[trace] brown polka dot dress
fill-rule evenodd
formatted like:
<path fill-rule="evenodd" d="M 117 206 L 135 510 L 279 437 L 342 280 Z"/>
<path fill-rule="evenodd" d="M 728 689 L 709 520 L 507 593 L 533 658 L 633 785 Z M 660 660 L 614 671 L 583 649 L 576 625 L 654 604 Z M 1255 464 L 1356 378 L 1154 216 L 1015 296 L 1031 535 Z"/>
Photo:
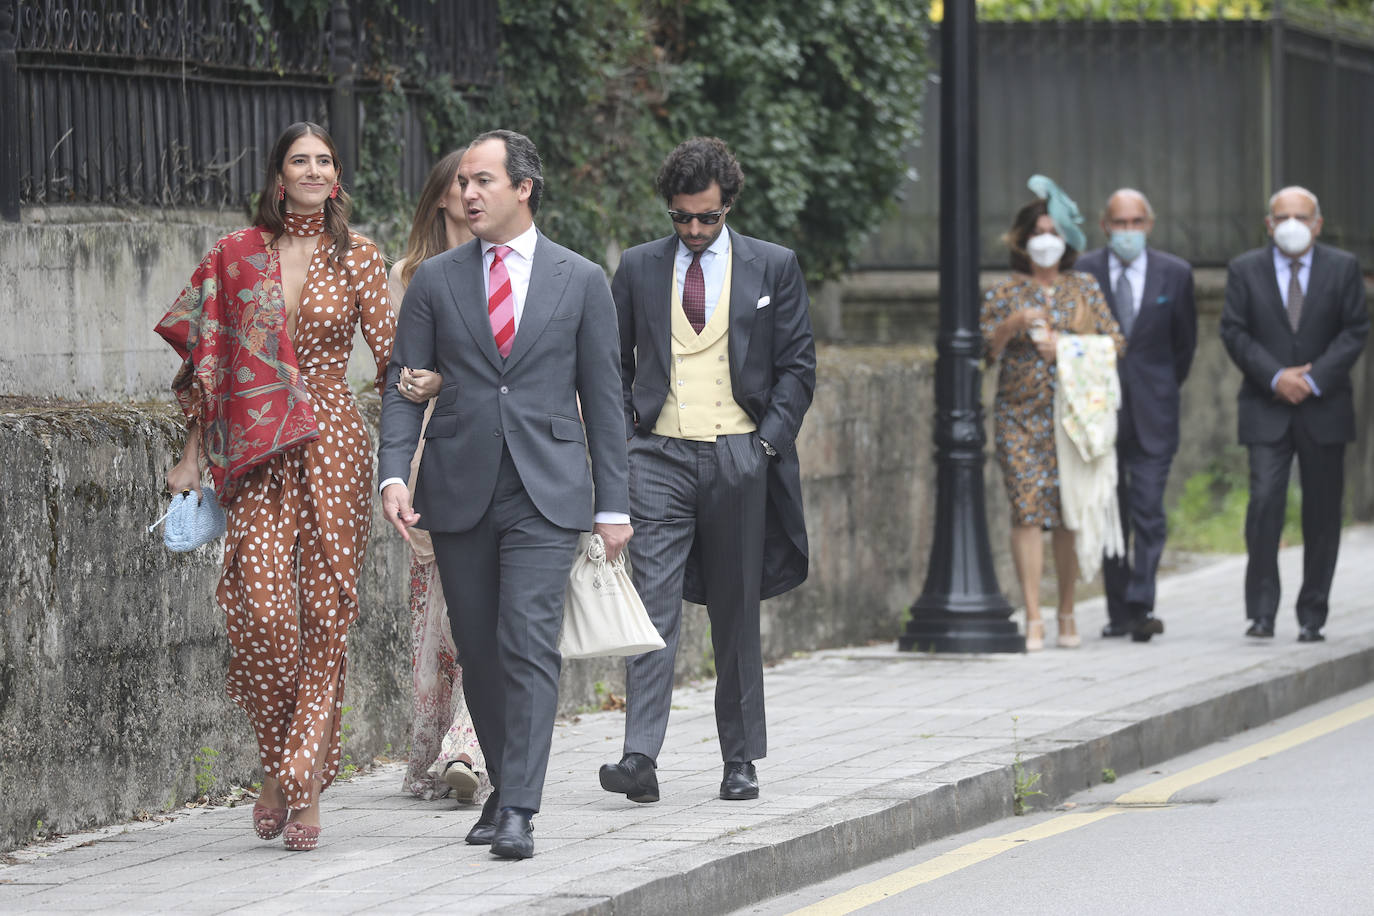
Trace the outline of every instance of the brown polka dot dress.
<path fill-rule="evenodd" d="M 311 804 L 311 781 L 329 786 L 340 765 L 340 725 L 348 628 L 358 615 L 357 578 L 369 535 L 373 489 L 373 449 L 345 375 L 355 328 L 360 325 L 382 378 L 389 358 L 395 331 L 383 258 L 373 243 L 355 233 L 343 269 L 328 257 L 329 237 L 322 237 L 306 273 L 293 340 L 300 373 L 321 432 L 318 439 L 274 457 L 250 472 L 228 509 L 228 529 L 217 599 L 226 616 L 231 655 L 227 681 L 228 695 L 248 713 L 256 733 L 264 774 L 279 780 L 289 805 L 299 809 Z M 268 273 L 280 283 L 278 252 L 270 249 Z"/>

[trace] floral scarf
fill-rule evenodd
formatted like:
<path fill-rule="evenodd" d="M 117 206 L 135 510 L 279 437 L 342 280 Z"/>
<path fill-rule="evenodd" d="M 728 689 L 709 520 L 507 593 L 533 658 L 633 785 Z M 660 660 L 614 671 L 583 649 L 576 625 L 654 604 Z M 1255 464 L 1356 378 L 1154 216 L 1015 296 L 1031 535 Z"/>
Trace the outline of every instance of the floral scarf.
<path fill-rule="evenodd" d="M 264 242 L 265 228 L 255 227 L 226 235 L 207 253 L 189 283 L 155 329 L 184 360 L 171 385 L 185 415 L 200 425 L 202 447 L 219 501 L 228 506 L 247 472 L 274 456 L 317 438 L 320 434 L 285 326 L 285 305 L 274 257 Z"/>

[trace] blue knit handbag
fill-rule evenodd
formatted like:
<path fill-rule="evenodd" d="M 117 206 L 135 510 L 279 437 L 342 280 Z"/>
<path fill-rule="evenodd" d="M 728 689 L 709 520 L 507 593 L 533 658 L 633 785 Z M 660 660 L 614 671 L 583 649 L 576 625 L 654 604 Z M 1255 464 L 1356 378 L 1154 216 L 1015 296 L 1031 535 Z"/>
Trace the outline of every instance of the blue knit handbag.
<path fill-rule="evenodd" d="M 147 528 L 150 532 L 165 520 L 163 539 L 166 547 L 173 552 L 191 551 L 222 536 L 226 530 L 226 518 L 212 488 L 207 486 L 202 488 L 200 501 L 188 490 L 172 497 L 172 502 L 166 513 Z"/>

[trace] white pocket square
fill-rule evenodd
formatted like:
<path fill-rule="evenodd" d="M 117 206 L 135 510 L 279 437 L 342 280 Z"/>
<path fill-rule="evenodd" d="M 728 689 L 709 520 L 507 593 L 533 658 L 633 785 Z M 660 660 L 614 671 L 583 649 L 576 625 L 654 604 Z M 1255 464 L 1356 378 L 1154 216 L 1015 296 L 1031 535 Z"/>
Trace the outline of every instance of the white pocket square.
<path fill-rule="evenodd" d="M 771 302 L 771 297 L 765 296 L 759 299 L 756 305 L 756 310 L 768 306 Z"/>

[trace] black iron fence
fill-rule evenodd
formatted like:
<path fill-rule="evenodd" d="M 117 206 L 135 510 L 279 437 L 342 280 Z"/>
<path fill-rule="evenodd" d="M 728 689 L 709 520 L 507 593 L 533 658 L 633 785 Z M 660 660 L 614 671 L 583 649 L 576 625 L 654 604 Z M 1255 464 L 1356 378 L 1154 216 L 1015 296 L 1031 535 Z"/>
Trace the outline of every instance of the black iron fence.
<path fill-rule="evenodd" d="M 1036 171 L 1055 177 L 1083 209 L 1092 246 L 1104 241 L 1095 224 L 1108 194 L 1119 186 L 1137 187 L 1148 195 L 1159 217 L 1151 242 L 1201 265 L 1218 265 L 1263 241 L 1262 219 L 1269 194 L 1282 185 L 1303 184 L 1319 195 L 1325 219 L 1324 240 L 1356 252 L 1367 267 L 1374 264 L 1374 38 L 1356 29 L 1328 28 L 1318 21 L 1279 18 L 1253 21 L 1197 21 L 987 22 L 980 24 L 979 60 L 980 218 L 983 265 L 1005 267 L 1006 253 L 999 240 L 1017 209 L 1031 198 L 1025 180 Z M 872 268 L 934 268 L 938 263 L 938 87 L 931 85 L 922 101 L 926 136 L 908 155 L 915 179 L 906 182 L 898 215 L 878 232 L 862 262 Z"/>
<path fill-rule="evenodd" d="M 20 205 L 82 203 L 199 206 L 247 203 L 262 182 L 262 157 L 282 126 L 302 118 L 327 124 L 340 148 L 346 172 L 356 163 L 367 97 L 395 79 L 410 87 L 440 75 L 468 88 L 486 85 L 494 72 L 499 36 L 497 0 L 343 0 L 315 5 L 319 14 L 299 21 L 281 0 L 261 0 L 256 5 L 233 0 L 0 0 L 0 217 L 17 220 Z M 402 183 L 413 193 L 428 169 L 430 156 L 424 142 L 397 143 Z M 413 96 L 401 125 L 402 137 L 423 141 L 423 124 Z"/>

